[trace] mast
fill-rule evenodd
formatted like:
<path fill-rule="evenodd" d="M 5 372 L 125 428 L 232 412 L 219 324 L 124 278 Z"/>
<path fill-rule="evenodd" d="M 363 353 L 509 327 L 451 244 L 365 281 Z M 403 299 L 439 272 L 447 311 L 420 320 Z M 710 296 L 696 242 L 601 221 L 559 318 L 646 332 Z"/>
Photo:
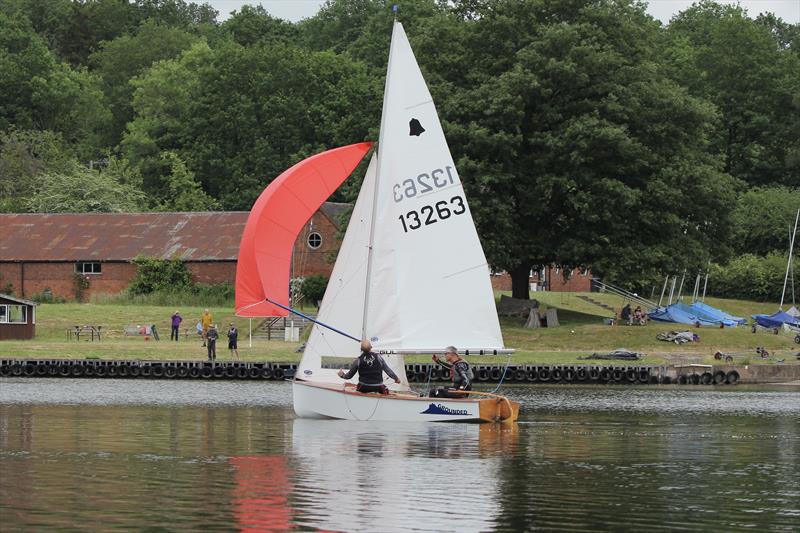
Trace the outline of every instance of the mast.
<path fill-rule="evenodd" d="M 784 283 L 781 296 L 781 300 L 779 308 L 781 310 L 783 310 L 783 305 L 787 282 L 790 268 L 791 268 L 792 260 L 793 248 L 797 231 L 798 221 L 800 218 L 800 209 L 798 209 L 796 219 L 792 236 L 790 240 L 789 255 L 787 261 L 787 265 Z"/>
<path fill-rule="evenodd" d="M 383 151 L 387 104 L 389 92 L 393 56 L 395 52 L 395 38 L 394 40 L 395 29 L 398 23 L 396 19 L 396 8 L 393 24 L 385 86 L 381 121 L 378 145 L 378 163 L 376 168 L 375 185 L 373 194 L 372 209 L 370 220 L 367 263 L 366 282 L 363 311 L 361 338 L 363 339 L 367 338 L 367 331 L 368 305 L 370 294 L 371 281 L 373 266 L 374 240 L 375 226 L 377 211 L 376 206 L 378 202 L 381 171 L 381 164 Z"/>

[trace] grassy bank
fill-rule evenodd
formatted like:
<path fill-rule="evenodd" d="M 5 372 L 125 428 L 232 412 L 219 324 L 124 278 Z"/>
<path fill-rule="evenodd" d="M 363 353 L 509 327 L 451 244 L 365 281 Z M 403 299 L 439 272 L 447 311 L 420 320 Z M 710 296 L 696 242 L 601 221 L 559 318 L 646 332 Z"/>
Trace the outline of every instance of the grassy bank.
<path fill-rule="evenodd" d="M 678 362 L 712 363 L 715 351 L 734 353 L 736 363 L 771 363 L 779 359 L 796 363 L 794 355 L 800 348 L 790 336 L 751 332 L 749 328 L 707 328 L 693 329 L 701 338 L 700 342 L 681 346 L 656 340 L 656 335 L 663 331 L 690 328 L 674 324 L 652 323 L 646 326 L 606 326 L 602 321 L 610 312 L 580 298 L 578 293 L 533 293 L 543 306 L 557 308 L 562 327 L 525 329 L 522 319 L 506 317 L 500 319 L 506 345 L 518 350 L 512 361 L 519 364 L 549 364 L 593 362 L 579 358 L 592 353 L 624 348 L 645 353 L 644 364 L 666 364 Z M 195 332 L 195 325 L 202 312 L 202 307 L 178 308 L 184 318 L 180 332 L 189 331 L 178 343 L 169 341 L 169 320 L 176 306 L 126 305 L 106 303 L 71 304 L 44 304 L 37 307 L 37 337 L 30 341 L 0 341 L 0 357 L 139 359 L 203 359 L 205 350 Z M 240 330 L 240 355 L 244 361 L 297 361 L 301 354 L 294 352 L 298 344 L 254 339 L 251 347 L 247 338 L 248 320 L 235 317 L 232 307 L 210 308 L 223 336 L 218 343 L 218 358 L 229 359 L 224 332 L 232 321 Z M 714 299 L 709 298 L 706 302 L 740 316 L 748 316 L 757 312 L 775 312 L 777 304 Z M 104 333 L 102 342 L 68 340 L 66 331 L 77 325 L 100 325 Z M 162 340 L 123 336 L 124 325 L 156 324 Z M 625 303 L 614 295 L 591 293 L 591 298 L 618 309 Z M 765 347 L 774 355 L 763 361 L 756 353 L 756 347 Z M 504 359 L 470 356 L 471 362 L 497 362 Z M 429 361 L 425 356 L 408 357 L 409 362 Z"/>

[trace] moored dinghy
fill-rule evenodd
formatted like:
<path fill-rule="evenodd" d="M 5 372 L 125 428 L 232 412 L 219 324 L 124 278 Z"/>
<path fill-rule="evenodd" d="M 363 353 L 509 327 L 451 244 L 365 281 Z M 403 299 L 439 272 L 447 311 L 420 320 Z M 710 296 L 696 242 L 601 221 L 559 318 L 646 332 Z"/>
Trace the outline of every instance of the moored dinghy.
<path fill-rule="evenodd" d="M 432 354 L 455 342 L 465 355 L 510 353 L 503 345 L 488 268 L 458 174 L 446 142 L 436 110 L 401 24 L 394 22 L 378 149 L 370 162 L 315 323 L 293 382 L 294 410 L 299 417 L 402 421 L 515 421 L 520 405 L 501 396 L 476 392 L 462 399 L 420 397 L 411 392 L 405 374 L 404 354 Z M 368 338 L 401 380 L 388 385 L 389 395 L 356 393 L 357 375 L 346 384 L 332 368 L 325 368 L 323 358 L 352 359 L 359 351 L 359 337 Z M 258 269 L 266 302 L 274 303 L 271 296 L 275 282 Z M 282 281 L 283 292 L 288 292 L 288 271 Z M 277 256 L 264 249 L 259 257 Z M 279 186 L 274 182 L 264 191 Z M 288 310 L 282 301 L 278 308 Z"/>

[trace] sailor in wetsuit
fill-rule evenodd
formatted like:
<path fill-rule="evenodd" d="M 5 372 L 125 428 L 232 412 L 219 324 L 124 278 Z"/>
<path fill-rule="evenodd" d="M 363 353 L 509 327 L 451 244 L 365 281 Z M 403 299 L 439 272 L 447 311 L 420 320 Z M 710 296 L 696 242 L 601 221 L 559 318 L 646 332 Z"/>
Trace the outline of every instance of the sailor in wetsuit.
<path fill-rule="evenodd" d="M 458 391 L 468 391 L 472 389 L 472 383 L 474 379 L 474 374 L 469 364 L 458 355 L 457 350 L 454 346 L 448 346 L 445 350 L 445 361 L 440 360 L 436 354 L 433 355 L 433 361 L 450 370 L 450 377 L 454 386 L 450 389 L 437 389 L 431 390 L 429 395 L 432 397 L 457 398 L 464 398 L 469 396 Z"/>
<path fill-rule="evenodd" d="M 394 372 L 380 355 L 373 352 L 371 343 L 367 339 L 361 341 L 361 348 L 362 352 L 359 357 L 355 358 L 351 364 L 347 372 L 340 369 L 338 375 L 344 379 L 351 379 L 357 371 L 359 375 L 359 382 L 356 388 L 357 392 L 368 393 L 373 392 L 383 394 L 388 394 L 389 390 L 383 383 L 383 374 L 384 372 L 396 382 L 400 384 L 400 380 Z"/>

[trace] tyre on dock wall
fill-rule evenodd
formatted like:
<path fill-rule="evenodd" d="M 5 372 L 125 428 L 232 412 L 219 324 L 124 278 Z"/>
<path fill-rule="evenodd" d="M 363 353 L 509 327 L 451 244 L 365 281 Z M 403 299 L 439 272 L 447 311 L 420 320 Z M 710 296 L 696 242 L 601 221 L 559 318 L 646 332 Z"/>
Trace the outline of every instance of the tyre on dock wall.
<path fill-rule="evenodd" d="M 98 377 L 102 378 L 106 377 L 107 373 L 107 369 L 105 366 L 101 365 L 95 368 L 95 375 Z"/>
<path fill-rule="evenodd" d="M 700 377 L 700 383 L 704 385 L 709 385 L 713 383 L 713 375 L 709 372 L 704 372 Z"/>
<path fill-rule="evenodd" d="M 681 375 L 677 377 L 677 383 L 680 385 L 684 385 L 688 384 L 688 380 L 689 381 L 686 375 Z"/>
<path fill-rule="evenodd" d="M 526 373 L 526 381 L 531 382 L 535 382 L 538 380 L 539 376 L 538 372 L 536 368 L 529 368 Z"/>
<path fill-rule="evenodd" d="M 733 385 L 739 382 L 740 376 L 738 372 L 734 370 L 730 370 L 726 375 L 726 383 L 732 385 Z"/>
<path fill-rule="evenodd" d="M 700 376 L 696 374 L 691 374 L 693 375 L 688 376 L 689 383 L 693 385 L 698 385 L 700 382 Z"/>
<path fill-rule="evenodd" d="M 601 375 L 600 369 L 594 367 L 589 369 L 588 375 L 590 380 L 593 381 L 598 381 L 600 378 L 600 373 Z"/>
<path fill-rule="evenodd" d="M 209 367 L 204 367 L 201 371 L 201 377 L 204 379 L 208 379 L 212 378 L 213 374 L 213 370 Z"/>
<path fill-rule="evenodd" d="M 540 368 L 538 373 L 539 375 L 539 380 L 545 382 L 549 381 L 551 376 L 551 373 L 549 367 L 542 367 L 544 368 Z"/>
<path fill-rule="evenodd" d="M 630 383 L 634 383 L 637 381 L 638 377 L 636 370 L 632 368 L 629 368 L 625 370 L 625 376 L 626 380 Z"/>
<path fill-rule="evenodd" d="M 64 377 L 69 377 L 71 374 L 71 365 L 67 364 L 63 364 L 59 365 L 59 376 Z"/>
<path fill-rule="evenodd" d="M 584 382 L 587 381 L 588 377 L 588 373 L 586 369 L 584 368 L 580 368 L 576 370 L 576 380 L 580 382 Z"/>
<path fill-rule="evenodd" d="M 714 373 L 713 379 L 713 383 L 716 385 L 721 385 L 725 384 L 726 380 L 726 375 L 724 371 L 719 370 Z"/>
<path fill-rule="evenodd" d="M 81 377 L 83 376 L 84 372 L 84 368 L 81 364 L 76 364 L 71 367 L 71 371 L 70 372 L 71 376 L 76 378 Z"/>
<path fill-rule="evenodd" d="M 133 364 L 129 368 L 129 375 L 134 378 L 140 376 L 141 374 L 141 367 L 138 365 Z"/>
<path fill-rule="evenodd" d="M 273 369 L 273 379 L 278 380 L 283 380 L 284 378 L 284 371 L 282 368 L 278 367 Z"/>
<path fill-rule="evenodd" d="M 612 372 L 612 377 L 613 381 L 618 383 L 622 381 L 624 378 L 624 374 L 623 370 L 619 368 L 615 368 Z"/>
<path fill-rule="evenodd" d="M 563 372 L 561 368 L 559 367 L 554 367 L 556 368 L 552 369 L 551 376 L 552 381 L 560 381 L 563 377 Z"/>
<path fill-rule="evenodd" d="M 270 367 L 266 366 L 261 369 L 260 376 L 263 379 L 267 380 L 271 380 L 273 376 L 272 370 Z"/>
<path fill-rule="evenodd" d="M 648 384 L 651 383 L 650 369 L 639 369 L 637 376 L 639 382 L 644 384 Z"/>

